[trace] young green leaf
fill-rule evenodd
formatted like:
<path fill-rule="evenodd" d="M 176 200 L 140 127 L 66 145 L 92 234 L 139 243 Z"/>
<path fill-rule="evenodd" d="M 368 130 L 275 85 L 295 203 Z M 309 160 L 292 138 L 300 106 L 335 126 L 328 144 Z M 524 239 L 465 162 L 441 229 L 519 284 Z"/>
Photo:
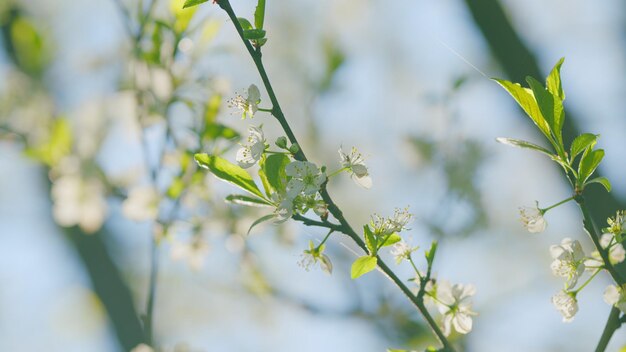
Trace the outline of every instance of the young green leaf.
<path fill-rule="evenodd" d="M 224 199 L 228 202 L 240 205 L 256 207 L 271 207 L 272 205 L 267 200 L 259 198 L 242 195 L 229 195 Z"/>
<path fill-rule="evenodd" d="M 597 177 L 595 178 L 590 180 L 586 182 L 586 184 L 590 184 L 595 183 L 601 184 L 607 191 L 607 192 L 611 192 L 611 185 L 609 180 L 605 177 Z"/>
<path fill-rule="evenodd" d="M 545 148 L 526 141 L 508 138 L 498 137 L 496 141 L 503 144 L 511 146 L 516 147 L 535 150 L 547 155 L 551 157 L 553 156 L 551 152 Z"/>
<path fill-rule="evenodd" d="M 357 258 L 352 265 L 351 270 L 351 279 L 355 279 L 375 269 L 377 265 L 377 257 L 367 256 L 368 255 Z"/>
<path fill-rule="evenodd" d="M 583 155 L 579 164 L 578 171 L 579 183 L 584 184 L 589 177 L 591 176 L 598 166 L 603 158 L 605 153 L 603 149 L 594 150 L 590 149 L 593 147 L 588 147 L 585 151 Z"/>
<path fill-rule="evenodd" d="M 274 191 L 273 187 L 271 186 L 269 182 L 266 174 L 263 168 L 263 167 L 265 160 L 264 156 L 258 164 L 262 167 L 258 170 L 258 174 L 261 180 L 266 196 L 267 194 L 268 199 Z"/>
<path fill-rule="evenodd" d="M 264 0 L 258 0 L 258 3 L 254 13 L 255 21 L 255 27 L 258 29 L 263 29 L 265 12 L 265 5 L 266 1 Z"/>
<path fill-rule="evenodd" d="M 593 147 L 596 143 L 598 135 L 595 135 L 590 133 L 586 133 L 576 137 L 572 143 L 570 149 L 570 161 L 573 161 L 577 155 L 578 155 L 590 146 Z"/>
<path fill-rule="evenodd" d="M 383 247 L 392 245 L 402 240 L 402 238 L 396 233 L 389 235 L 386 239 L 381 245 L 381 249 Z"/>
<path fill-rule="evenodd" d="M 432 266 L 436 252 L 438 244 L 438 242 L 437 241 L 433 241 L 429 250 L 425 252 L 425 257 L 429 266 Z"/>
<path fill-rule="evenodd" d="M 268 182 L 274 190 L 279 191 L 284 191 L 286 187 L 287 176 L 285 172 L 285 167 L 291 162 L 288 156 L 284 154 L 273 154 L 268 156 L 263 166 L 263 169 L 267 177 Z"/>
<path fill-rule="evenodd" d="M 366 246 L 369 250 L 370 254 L 375 255 L 377 254 L 378 242 L 376 237 L 372 232 L 369 226 L 368 225 L 364 225 L 364 235 Z"/>
<path fill-rule="evenodd" d="M 196 6 L 203 3 L 209 1 L 207 0 L 186 0 L 183 6 L 183 9 L 190 7 Z"/>
<path fill-rule="evenodd" d="M 562 150 L 565 148 L 562 145 L 562 128 L 564 120 L 564 111 L 562 103 L 559 98 L 556 97 L 548 91 L 534 78 L 529 76 L 526 79 L 530 86 L 541 113 L 551 130 Z"/>
<path fill-rule="evenodd" d="M 538 105 L 533 95 L 532 90 L 524 88 L 519 84 L 504 80 L 493 79 L 498 83 L 514 98 L 519 105 L 526 113 L 545 136 L 552 142 L 552 139 L 550 131 L 550 127 L 542 115 Z"/>
<path fill-rule="evenodd" d="M 262 223 L 270 220 L 276 217 L 274 214 L 270 214 L 262 217 L 253 222 L 246 234 L 247 235 L 249 235 L 252 229 L 256 226 Z"/>
<path fill-rule="evenodd" d="M 246 18 L 240 17 L 238 19 L 239 23 L 244 31 L 254 29 L 254 28 L 250 22 Z"/>
<path fill-rule="evenodd" d="M 258 40 L 264 38 L 266 34 L 265 30 L 257 29 L 250 29 L 248 30 L 244 30 L 243 35 L 244 33 L 244 39 L 251 40 Z"/>
<path fill-rule="evenodd" d="M 203 154 L 195 154 L 194 157 L 199 166 L 209 169 L 215 176 L 224 181 L 231 183 L 252 194 L 261 198 L 265 198 L 248 172 L 242 168 L 220 157 L 201 153 Z"/>
<path fill-rule="evenodd" d="M 563 90 L 562 85 L 560 74 L 560 70 L 562 65 L 564 61 L 564 58 L 561 58 L 556 64 L 548 76 L 546 80 L 546 84 L 547 90 L 562 101 L 566 100 L 565 99 L 565 95 Z"/>

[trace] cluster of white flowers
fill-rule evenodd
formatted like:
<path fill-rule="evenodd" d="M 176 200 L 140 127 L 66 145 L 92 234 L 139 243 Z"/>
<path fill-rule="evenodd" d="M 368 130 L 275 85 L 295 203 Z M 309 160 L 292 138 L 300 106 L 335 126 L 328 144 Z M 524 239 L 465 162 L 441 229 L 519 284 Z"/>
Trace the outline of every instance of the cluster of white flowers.
<path fill-rule="evenodd" d="M 611 285 L 607 287 L 604 293 L 604 301 L 608 304 L 614 306 L 620 310 L 621 312 L 626 314 L 626 284 L 621 286 Z"/>
<path fill-rule="evenodd" d="M 547 226 L 547 223 L 544 217 L 544 211 L 538 207 L 538 205 L 534 207 L 520 207 L 519 210 L 520 214 L 520 218 L 525 228 L 531 233 L 539 233 L 544 231 Z"/>
<path fill-rule="evenodd" d="M 258 105 L 260 102 L 260 92 L 257 86 L 251 83 L 247 91 L 247 96 L 245 97 L 239 94 L 236 94 L 235 98 L 229 100 L 227 105 L 231 108 L 236 108 L 242 112 L 242 118 L 250 117 L 251 119 L 258 110 Z"/>
<path fill-rule="evenodd" d="M 341 159 L 342 166 L 350 173 L 352 178 L 358 185 L 367 189 L 371 188 L 372 184 L 372 180 L 369 175 L 368 168 L 365 166 L 363 157 L 354 146 L 348 155 L 344 153 L 341 147 L 338 151 Z"/>
<path fill-rule="evenodd" d="M 442 315 L 442 326 L 443 332 L 447 337 L 451 332 L 453 327 L 459 334 L 467 334 L 472 330 L 473 324 L 472 317 L 478 314 L 472 310 L 471 296 L 475 295 L 476 290 L 474 285 L 470 284 L 465 285 L 461 284 L 452 284 L 444 279 L 435 283 L 429 282 L 426 286 L 426 293 L 430 303 L 435 304 Z"/>
<path fill-rule="evenodd" d="M 373 232 L 377 235 L 384 236 L 403 231 L 408 229 L 406 226 L 412 221 L 414 216 L 409 212 L 408 207 L 403 209 L 395 208 L 393 216 L 387 218 L 374 214 L 372 218 L 371 224 L 373 228 Z"/>
<path fill-rule="evenodd" d="M 585 271 L 585 254 L 579 241 L 568 238 L 564 238 L 560 245 L 554 245 L 550 247 L 550 253 L 554 260 L 551 265 L 551 268 L 554 275 L 565 278 L 566 280 L 566 289 L 574 288 L 579 278 Z"/>
<path fill-rule="evenodd" d="M 107 206 L 105 194 L 105 187 L 99 178 L 95 177 L 87 177 L 81 173 L 80 160 L 71 156 L 60 162 L 58 167 L 53 170 L 57 176 L 53 178 L 51 193 L 53 204 L 53 215 L 56 222 L 62 226 L 79 226 L 85 233 L 92 233 L 100 229 L 104 222 L 107 211 Z"/>
<path fill-rule="evenodd" d="M 247 144 L 243 145 L 238 151 L 236 156 L 236 160 L 239 166 L 245 169 L 255 165 L 261 158 L 267 146 L 263 131 L 261 126 L 258 127 L 254 126 L 249 126 L 249 134 L 247 140 Z"/>

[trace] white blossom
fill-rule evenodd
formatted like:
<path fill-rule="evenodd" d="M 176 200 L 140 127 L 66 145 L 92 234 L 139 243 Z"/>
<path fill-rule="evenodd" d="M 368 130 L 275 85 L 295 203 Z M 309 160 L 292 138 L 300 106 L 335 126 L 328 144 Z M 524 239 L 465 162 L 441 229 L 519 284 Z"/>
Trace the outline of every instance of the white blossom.
<path fill-rule="evenodd" d="M 271 194 L 271 198 L 274 203 L 276 207 L 274 213 L 276 217 L 274 221 L 276 223 L 282 223 L 286 221 L 292 217 L 293 213 L 293 199 L 289 198 L 286 193 L 280 193 L 276 192 L 276 193 Z"/>
<path fill-rule="evenodd" d="M 610 305 L 614 306 L 624 313 L 626 313 L 626 284 L 620 287 L 615 285 L 609 285 L 606 289 L 603 296 L 605 302 Z"/>
<path fill-rule="evenodd" d="M 170 254 L 172 259 L 176 261 L 181 260 L 186 261 L 186 262 L 192 270 L 197 271 L 203 267 L 209 248 L 208 243 L 200 236 L 195 235 L 189 242 L 184 242 L 177 240 L 173 242 Z"/>
<path fill-rule="evenodd" d="M 314 163 L 302 161 L 294 161 L 286 166 L 285 171 L 288 176 L 292 177 L 287 186 L 287 193 L 292 199 L 301 193 L 308 195 L 312 195 L 319 191 L 320 187 L 326 180 L 326 175 L 320 171 Z"/>
<path fill-rule="evenodd" d="M 440 313 L 443 314 L 442 323 L 443 333 L 447 336 L 451 333 L 452 327 L 460 334 L 468 334 L 472 329 L 473 324 L 472 317 L 477 314 L 471 310 L 471 302 L 470 297 L 474 295 L 476 291 L 474 285 L 466 285 L 458 284 L 452 285 L 447 281 L 444 280 L 437 283 L 436 294 L 436 300 Z"/>
<path fill-rule="evenodd" d="M 566 288 L 568 289 L 575 286 L 580 276 L 584 273 L 585 267 L 585 255 L 579 241 L 568 238 L 564 238 L 560 245 L 552 245 L 550 248 L 550 253 L 554 260 L 551 265 L 551 268 L 554 275 L 561 277 L 566 278 Z"/>
<path fill-rule="evenodd" d="M 520 217 L 522 222 L 525 228 L 531 233 L 539 233 L 545 230 L 547 226 L 547 222 L 543 216 L 543 211 L 536 206 L 534 207 L 519 207 Z"/>
<path fill-rule="evenodd" d="M 236 156 L 236 160 L 241 168 L 248 168 L 256 164 L 261 159 L 266 147 L 266 141 L 261 127 L 249 126 L 248 133 L 247 144 L 243 145 L 238 151 Z"/>
<path fill-rule="evenodd" d="M 308 272 L 315 264 L 319 262 L 321 269 L 329 274 L 332 274 L 333 265 L 329 257 L 323 253 L 326 245 L 322 244 L 318 247 L 314 245 L 313 241 L 309 241 L 309 250 L 304 250 L 300 260 L 298 264 Z"/>
<path fill-rule="evenodd" d="M 408 212 L 408 207 L 403 209 L 397 208 L 394 211 L 394 215 L 388 218 L 382 217 L 376 214 L 372 215 L 372 224 L 374 233 L 379 235 L 386 236 L 407 229 L 406 225 L 414 219 L 412 214 Z"/>
<path fill-rule="evenodd" d="M 403 240 L 401 240 L 393 245 L 391 252 L 395 259 L 397 264 L 401 263 L 404 260 L 408 260 L 413 252 L 419 248 L 417 247 L 413 247 L 408 244 Z"/>
<path fill-rule="evenodd" d="M 600 242 L 601 247 L 605 249 L 609 248 L 609 259 L 612 265 L 618 264 L 624 261 L 626 257 L 626 252 L 622 244 L 618 243 L 614 240 L 615 238 L 613 234 L 609 233 L 606 233 L 601 236 L 599 243 Z"/>
<path fill-rule="evenodd" d="M 342 166 L 347 169 L 351 174 L 352 179 L 360 186 L 367 189 L 371 188 L 372 184 L 371 176 L 370 178 L 369 174 L 368 169 L 364 163 L 364 160 L 362 156 L 354 146 L 348 155 L 344 153 L 341 146 L 338 151 L 341 159 Z"/>
<path fill-rule="evenodd" d="M 246 98 L 238 94 L 234 98 L 229 100 L 228 103 L 230 108 L 236 108 L 242 112 L 242 118 L 250 117 L 251 119 L 258 110 L 258 105 L 260 102 L 260 92 L 257 86 L 253 84 L 251 84 L 248 89 Z"/>
<path fill-rule="evenodd" d="M 551 300 L 556 309 L 562 314 L 564 322 L 570 322 L 578 311 L 578 303 L 575 294 L 573 293 L 562 290 L 553 296 Z"/>
<path fill-rule="evenodd" d="M 122 205 L 122 213 L 129 219 L 137 221 L 155 220 L 158 214 L 159 196 L 155 189 L 150 186 L 141 186 L 130 190 L 129 195 Z"/>
<path fill-rule="evenodd" d="M 78 173 L 71 173 L 62 175 L 52 183 L 51 194 L 53 202 L 53 215 L 55 220 L 59 225 L 68 227 L 78 225 L 81 229 L 87 233 L 92 233 L 100 229 L 104 222 L 107 210 L 107 205 L 105 197 L 105 189 L 101 181 L 96 178 L 84 178 Z"/>
<path fill-rule="evenodd" d="M 143 344 L 138 345 L 131 350 L 131 352 L 154 352 L 154 349 L 147 345 L 142 343 Z"/>

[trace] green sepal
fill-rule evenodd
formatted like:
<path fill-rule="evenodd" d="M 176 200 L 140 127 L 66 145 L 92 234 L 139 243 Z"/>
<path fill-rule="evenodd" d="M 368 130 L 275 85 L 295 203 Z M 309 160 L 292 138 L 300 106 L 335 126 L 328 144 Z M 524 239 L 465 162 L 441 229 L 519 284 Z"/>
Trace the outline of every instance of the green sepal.
<path fill-rule="evenodd" d="M 351 269 L 351 279 L 355 279 L 373 270 L 377 267 L 377 257 L 371 256 L 366 255 L 358 258 L 353 263 Z"/>

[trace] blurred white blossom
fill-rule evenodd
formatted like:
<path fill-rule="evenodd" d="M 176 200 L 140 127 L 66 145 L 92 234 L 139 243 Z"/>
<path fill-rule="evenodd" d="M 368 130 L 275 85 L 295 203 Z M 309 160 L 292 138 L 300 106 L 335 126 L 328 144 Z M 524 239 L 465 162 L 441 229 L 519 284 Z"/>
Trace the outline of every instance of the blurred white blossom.
<path fill-rule="evenodd" d="M 153 187 L 149 186 L 140 186 L 130 190 L 127 199 L 123 202 L 122 207 L 123 214 L 129 219 L 137 221 L 155 220 L 158 214 L 159 200 L 159 195 Z"/>
<path fill-rule="evenodd" d="M 197 271 L 203 267 L 207 254 L 210 248 L 207 242 L 200 236 L 195 235 L 189 242 L 184 242 L 175 239 L 171 248 L 171 258 L 176 261 L 182 260 L 186 262 L 192 270 Z"/>
<path fill-rule="evenodd" d="M 397 264 L 401 263 L 404 260 L 408 260 L 413 252 L 417 250 L 420 247 L 414 247 L 407 244 L 403 239 L 392 246 L 391 253 L 395 259 Z"/>
<path fill-rule="evenodd" d="M 606 289 L 603 296 L 605 302 L 610 305 L 614 306 L 620 310 L 621 312 L 626 313 L 626 284 L 620 287 L 615 285 L 609 285 Z"/>

